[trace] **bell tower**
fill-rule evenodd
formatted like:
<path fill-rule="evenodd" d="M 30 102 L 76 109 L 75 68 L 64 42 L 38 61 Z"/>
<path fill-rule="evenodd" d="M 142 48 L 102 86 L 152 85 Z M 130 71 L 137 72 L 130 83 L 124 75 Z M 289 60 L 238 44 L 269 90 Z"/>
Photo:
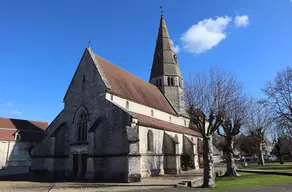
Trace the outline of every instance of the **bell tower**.
<path fill-rule="evenodd" d="M 166 97 L 172 105 L 178 114 L 186 116 L 185 104 L 184 97 L 184 93 L 183 80 L 182 76 L 178 62 L 177 56 L 173 48 L 172 42 L 169 35 L 166 24 L 163 14 L 162 13 L 160 20 L 158 35 L 156 43 L 150 78 L 149 82 L 158 87 L 161 91 Z"/>

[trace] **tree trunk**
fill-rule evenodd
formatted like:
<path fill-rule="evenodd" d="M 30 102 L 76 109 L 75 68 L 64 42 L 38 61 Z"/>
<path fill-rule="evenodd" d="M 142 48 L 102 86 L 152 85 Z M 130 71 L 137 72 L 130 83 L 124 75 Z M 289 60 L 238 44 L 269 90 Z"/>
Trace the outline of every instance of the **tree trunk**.
<path fill-rule="evenodd" d="M 202 187 L 207 188 L 212 188 L 216 187 L 215 180 L 215 175 L 213 161 L 213 148 L 212 137 L 205 137 L 204 135 L 203 140 L 203 153 L 204 171 L 204 176 L 203 183 Z"/>
<path fill-rule="evenodd" d="M 263 149 L 262 144 L 261 142 L 258 146 L 258 165 L 261 166 L 265 166 L 265 164 L 263 154 Z"/>
<path fill-rule="evenodd" d="M 279 144 L 275 144 L 277 145 L 275 146 L 277 151 L 279 155 L 280 160 L 280 164 L 284 164 L 283 156 L 281 152 L 281 149 Z"/>
<path fill-rule="evenodd" d="M 231 136 L 227 136 L 226 139 L 227 143 L 227 147 L 226 162 L 227 163 L 226 165 L 227 167 L 226 172 L 224 176 L 230 176 L 228 177 L 235 176 L 239 176 L 239 175 L 236 171 L 236 169 L 234 157 L 234 138 Z"/>

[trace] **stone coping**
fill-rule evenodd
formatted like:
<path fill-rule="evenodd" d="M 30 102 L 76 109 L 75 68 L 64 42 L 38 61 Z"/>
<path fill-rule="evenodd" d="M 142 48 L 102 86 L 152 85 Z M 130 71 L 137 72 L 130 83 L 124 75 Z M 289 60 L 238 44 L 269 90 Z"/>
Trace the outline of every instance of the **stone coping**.
<path fill-rule="evenodd" d="M 288 176 L 292 176 L 292 173 L 284 172 L 275 171 L 271 170 L 260 170 L 244 169 L 237 169 L 238 172 L 244 172 L 253 173 L 268 174 L 284 175 Z"/>

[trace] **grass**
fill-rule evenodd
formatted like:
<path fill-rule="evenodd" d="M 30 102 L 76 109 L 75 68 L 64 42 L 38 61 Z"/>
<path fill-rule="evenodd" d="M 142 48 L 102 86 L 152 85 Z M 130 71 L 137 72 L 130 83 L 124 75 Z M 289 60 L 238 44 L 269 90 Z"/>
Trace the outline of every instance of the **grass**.
<path fill-rule="evenodd" d="M 269 185 L 284 184 L 292 183 L 292 177 L 289 176 L 273 175 L 259 174 L 249 173 L 240 173 L 241 177 L 232 177 L 230 178 L 226 177 L 222 177 L 216 178 L 216 186 L 218 186 L 212 190 L 228 190 L 238 188 L 249 188 L 265 186 Z"/>
<path fill-rule="evenodd" d="M 286 164 L 281 164 L 278 162 L 267 162 L 265 166 L 259 166 L 256 164 L 248 164 L 248 166 L 244 168 L 241 169 L 245 169 L 262 170 L 267 170 L 283 172 L 287 172 L 292 173 L 292 163 L 290 162 L 284 163 Z"/>

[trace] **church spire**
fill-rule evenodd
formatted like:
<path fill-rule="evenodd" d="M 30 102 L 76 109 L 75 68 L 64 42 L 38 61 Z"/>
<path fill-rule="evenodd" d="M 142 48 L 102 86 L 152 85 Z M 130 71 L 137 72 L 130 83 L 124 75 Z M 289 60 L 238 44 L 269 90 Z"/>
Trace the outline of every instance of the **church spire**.
<path fill-rule="evenodd" d="M 183 80 L 181 72 L 178 63 L 177 57 L 174 51 L 173 47 L 172 42 L 169 35 L 163 13 L 161 14 L 159 28 L 158 33 L 154 55 L 151 72 L 150 78 L 150 82 L 158 87 L 167 98 L 179 114 L 185 113 L 184 93 L 183 86 Z"/>

